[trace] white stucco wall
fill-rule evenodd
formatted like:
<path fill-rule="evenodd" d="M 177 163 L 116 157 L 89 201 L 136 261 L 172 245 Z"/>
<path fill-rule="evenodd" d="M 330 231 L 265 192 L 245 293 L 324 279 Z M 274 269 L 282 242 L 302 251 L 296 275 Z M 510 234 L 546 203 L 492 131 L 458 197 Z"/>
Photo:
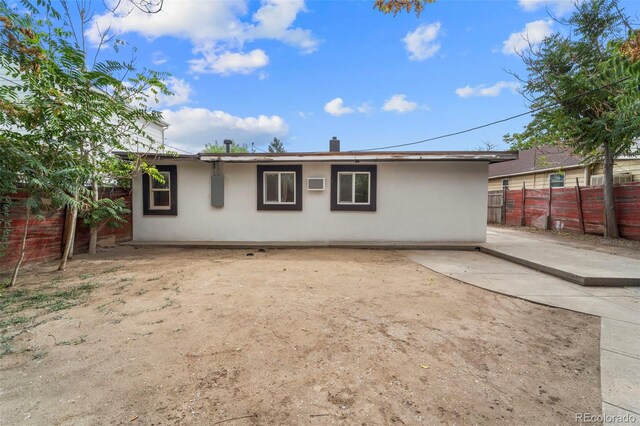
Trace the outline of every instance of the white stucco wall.
<path fill-rule="evenodd" d="M 172 160 L 156 164 L 177 164 L 178 196 L 178 216 L 143 216 L 141 177 L 134 180 L 133 201 L 133 236 L 135 241 L 282 241 L 337 242 L 367 241 L 374 242 L 482 242 L 486 237 L 487 193 L 488 162 L 385 162 L 377 164 L 377 211 L 330 211 L 330 163 L 303 163 L 303 211 L 257 211 L 257 177 L 256 164 L 224 164 L 225 188 L 225 207 L 217 208 L 210 206 L 210 188 L 211 164 L 192 160 Z M 325 177 L 327 188 L 323 191 L 306 191 L 306 177 Z"/>

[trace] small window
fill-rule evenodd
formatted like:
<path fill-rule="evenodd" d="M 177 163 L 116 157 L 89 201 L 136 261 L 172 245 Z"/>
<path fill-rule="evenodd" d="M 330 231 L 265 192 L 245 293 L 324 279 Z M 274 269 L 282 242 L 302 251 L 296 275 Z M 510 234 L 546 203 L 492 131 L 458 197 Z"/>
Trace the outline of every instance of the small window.
<path fill-rule="evenodd" d="M 502 181 L 502 185 L 503 189 L 504 189 L 508 190 L 509 188 L 509 179 L 503 179 Z"/>
<path fill-rule="evenodd" d="M 376 211 L 376 177 L 377 169 L 375 165 L 332 165 L 331 190 L 331 210 L 347 210 Z"/>
<path fill-rule="evenodd" d="M 302 210 L 302 166 L 296 165 L 290 166 L 257 166 L 258 202 L 258 210 Z"/>
<path fill-rule="evenodd" d="M 563 173 L 553 173 L 549 175 L 549 187 L 553 188 L 558 187 L 564 187 L 565 179 L 565 177 Z"/>
<path fill-rule="evenodd" d="M 163 178 L 162 182 L 152 178 L 147 174 L 143 174 L 143 215 L 177 215 L 177 166 L 170 166 L 160 165 L 155 167 Z"/>

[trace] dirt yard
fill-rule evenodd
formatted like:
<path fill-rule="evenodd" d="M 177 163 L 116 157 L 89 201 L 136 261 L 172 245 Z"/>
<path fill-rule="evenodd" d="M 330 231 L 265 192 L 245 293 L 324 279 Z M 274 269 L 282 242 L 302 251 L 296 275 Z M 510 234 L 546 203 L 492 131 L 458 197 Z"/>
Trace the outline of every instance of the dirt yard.
<path fill-rule="evenodd" d="M 600 413 L 599 319 L 499 295 L 452 280 L 411 262 L 400 253 L 388 251 L 323 249 L 254 251 L 250 257 L 244 250 L 137 249 L 122 247 L 93 258 L 79 255 L 61 277 L 50 263 L 26 271 L 17 290 L 2 290 L 1 317 L 4 355 L 0 360 L 0 424 L 214 424 L 237 425 L 262 424 L 424 424 L 443 423 L 562 424 L 575 422 L 575 412 Z"/>

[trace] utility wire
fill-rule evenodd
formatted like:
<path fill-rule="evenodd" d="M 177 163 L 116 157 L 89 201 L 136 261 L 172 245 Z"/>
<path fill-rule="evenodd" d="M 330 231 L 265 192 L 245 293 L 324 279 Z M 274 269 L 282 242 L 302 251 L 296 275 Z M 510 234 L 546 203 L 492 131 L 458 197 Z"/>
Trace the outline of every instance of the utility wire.
<path fill-rule="evenodd" d="M 415 145 L 445 138 L 471 132 L 480 129 L 488 127 L 524 116 L 528 115 L 550 108 L 555 107 L 562 104 L 596 92 L 625 81 L 632 77 L 628 76 L 603 86 L 594 89 L 545 106 L 539 107 L 532 110 L 481 125 L 466 129 L 437 136 L 413 142 L 399 144 L 380 147 L 348 151 L 349 152 L 360 152 L 375 151 L 401 147 Z"/>
<path fill-rule="evenodd" d="M 194 153 L 178 148 L 174 146 L 172 146 L 166 143 L 164 143 L 164 147 L 165 146 L 174 150 L 182 152 L 186 154 L 192 155 L 196 155 Z"/>

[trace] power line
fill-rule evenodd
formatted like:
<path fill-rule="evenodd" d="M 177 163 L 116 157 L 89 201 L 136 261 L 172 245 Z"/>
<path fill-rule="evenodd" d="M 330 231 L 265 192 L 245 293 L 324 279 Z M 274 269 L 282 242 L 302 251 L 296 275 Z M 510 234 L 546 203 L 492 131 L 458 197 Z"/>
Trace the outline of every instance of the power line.
<path fill-rule="evenodd" d="M 628 76 L 608 84 L 604 85 L 581 94 L 576 95 L 550 105 L 543 106 L 535 109 L 484 124 L 470 128 L 437 136 L 413 142 L 399 144 L 380 147 L 348 151 L 351 152 L 362 152 L 382 150 L 415 145 L 445 138 L 471 132 L 480 129 L 488 127 L 541 111 L 545 109 L 551 108 L 573 100 L 596 92 L 606 88 L 623 82 L 631 78 L 632 77 Z"/>
<path fill-rule="evenodd" d="M 266 153 L 268 152 L 260 148 L 255 145 L 253 145 L 253 148 L 256 149 L 261 152 Z"/>
<path fill-rule="evenodd" d="M 191 155 L 195 155 L 194 153 L 178 148 L 170 145 L 166 143 L 164 143 L 165 146 L 169 148 L 171 148 L 177 151 L 183 152 L 183 153 Z"/>

